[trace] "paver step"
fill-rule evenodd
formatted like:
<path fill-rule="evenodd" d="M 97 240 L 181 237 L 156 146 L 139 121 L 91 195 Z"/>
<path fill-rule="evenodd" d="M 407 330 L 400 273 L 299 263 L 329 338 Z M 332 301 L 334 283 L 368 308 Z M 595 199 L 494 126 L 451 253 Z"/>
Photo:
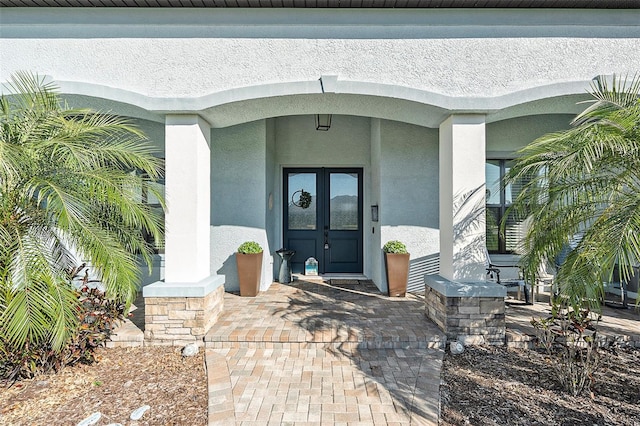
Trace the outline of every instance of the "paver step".
<path fill-rule="evenodd" d="M 254 298 L 248 298 L 229 293 L 225 294 L 225 309 L 219 320 L 205 336 L 205 348 L 280 348 L 284 345 L 294 345 L 300 348 L 399 349 L 438 349 L 446 347 L 446 336 L 424 315 L 424 301 L 414 294 L 408 294 L 406 298 L 391 298 L 381 294 L 371 282 L 358 280 L 332 280 L 331 284 L 320 282 L 297 282 L 292 285 L 273 284 L 271 288 Z"/>
<path fill-rule="evenodd" d="M 141 347 L 144 343 L 144 333 L 134 324 L 128 319 L 126 319 L 119 324 L 110 337 L 110 340 L 106 342 L 106 348 L 121 347 Z"/>
<path fill-rule="evenodd" d="M 446 347 L 446 336 L 434 336 L 433 340 L 425 341 L 359 341 L 354 342 L 350 341 L 336 342 L 315 342 L 311 341 L 295 342 L 247 341 L 207 341 L 205 337 L 205 347 L 213 349 L 228 348 L 236 349 L 240 348 L 257 349 L 255 348 L 268 349 L 279 349 L 287 347 L 293 347 L 301 349 L 327 348 L 340 349 L 441 349 Z"/>

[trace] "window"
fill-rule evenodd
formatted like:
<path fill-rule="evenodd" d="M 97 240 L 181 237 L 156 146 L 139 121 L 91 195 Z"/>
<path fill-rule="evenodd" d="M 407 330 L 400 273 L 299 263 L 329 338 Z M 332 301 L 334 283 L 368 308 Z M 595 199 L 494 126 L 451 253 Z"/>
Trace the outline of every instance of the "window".
<path fill-rule="evenodd" d="M 142 200 L 142 203 L 146 204 L 160 216 L 164 221 L 164 212 L 159 200 L 155 197 L 153 193 L 146 188 L 143 188 L 141 196 Z M 145 232 L 144 237 L 147 242 L 153 246 L 155 253 L 164 253 L 164 241 L 156 241 L 152 236 Z M 164 178 L 150 184 L 157 191 L 163 194 L 165 183 Z"/>
<path fill-rule="evenodd" d="M 497 159 L 495 160 L 487 160 L 485 168 L 486 174 L 486 240 L 487 248 L 490 253 L 513 253 L 519 241 L 524 235 L 524 230 L 521 222 L 509 217 L 506 219 L 506 228 L 504 233 L 500 233 L 500 226 L 507 209 L 516 198 L 523 186 L 523 183 L 504 186 L 502 184 L 505 174 L 509 172 L 514 160 Z"/>
<path fill-rule="evenodd" d="M 165 189 L 165 179 L 163 177 L 153 182 L 149 182 L 141 187 L 141 193 L 138 194 L 139 201 L 147 206 L 161 217 L 162 221 L 164 221 L 164 212 L 160 200 L 154 195 L 154 191 L 160 194 L 164 195 Z M 146 242 L 152 246 L 155 253 L 164 253 L 164 238 L 160 241 L 156 241 L 153 236 L 144 231 L 143 236 Z M 132 172 L 139 176 L 143 176 L 141 171 L 137 170 Z M 164 158 L 160 159 L 164 162 Z"/>

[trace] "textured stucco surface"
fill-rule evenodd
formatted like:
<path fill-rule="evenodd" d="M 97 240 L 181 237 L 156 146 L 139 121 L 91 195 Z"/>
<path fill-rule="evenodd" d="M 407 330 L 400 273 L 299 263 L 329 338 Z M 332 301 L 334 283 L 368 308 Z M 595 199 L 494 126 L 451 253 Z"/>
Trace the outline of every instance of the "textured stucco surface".
<path fill-rule="evenodd" d="M 266 231 L 266 211 L 267 207 L 266 180 L 267 154 L 267 125 L 265 119 L 243 125 L 211 130 L 211 231 L 210 235 L 211 251 L 211 273 L 224 274 L 226 278 L 225 285 L 226 290 L 239 290 L 235 253 L 241 242 L 254 240 L 259 243 L 264 251 L 261 289 L 267 289 L 272 279 L 272 255 Z"/>
<path fill-rule="evenodd" d="M 493 110 L 551 96 L 584 93 L 589 81 L 598 75 L 636 73 L 640 48 L 640 11 L 503 11 L 369 11 L 365 13 L 349 11 L 214 11 L 110 10 L 50 9 L 42 8 L 20 9 L 4 8 L 2 17 L 0 82 L 18 70 L 29 70 L 54 77 L 67 92 L 120 100 L 156 111 L 201 111 L 212 124 L 220 126 L 234 124 L 233 116 L 239 114 L 247 120 L 315 111 L 301 109 L 297 99 L 283 99 L 284 95 L 321 94 L 320 76 L 337 75 L 336 93 L 366 95 L 439 106 L 444 109 Z M 369 104 L 365 98 L 340 99 L 329 107 L 350 109 L 336 111 L 342 114 L 357 114 L 358 103 Z M 244 114 L 253 104 L 227 109 L 235 103 L 278 96 L 276 105 L 260 104 L 260 111 Z M 374 108 L 367 116 L 400 119 L 385 115 L 383 104 Z M 311 104 L 321 108 L 325 98 L 301 99 L 303 108 Z M 411 116 L 411 105 L 404 105 L 404 111 Z M 220 111 L 205 111 L 214 106 L 222 107 Z"/>
<path fill-rule="evenodd" d="M 485 173 L 486 141 L 485 116 L 472 114 L 453 115 L 441 124 L 439 136 L 439 175 L 440 179 L 439 194 L 440 264 L 440 275 L 450 280 L 481 281 L 485 280 Z"/>
<path fill-rule="evenodd" d="M 301 11 L 202 11 L 114 10 L 96 12 L 70 9 L 63 11 L 35 7 L 31 10 L 5 9 L 3 14 L 2 79 L 16 70 L 35 68 L 60 80 L 87 82 L 128 90 L 152 97 L 196 97 L 233 88 L 279 82 L 314 81 L 324 74 L 337 74 L 344 80 L 381 83 L 415 88 L 455 96 L 495 96 L 553 82 L 590 80 L 596 74 L 635 72 L 638 65 L 629 60 L 630 53 L 638 50 L 637 40 L 640 36 L 637 11 L 576 11 L 572 13 L 553 11 L 383 11 L 353 12 Z"/>
<path fill-rule="evenodd" d="M 381 193 L 381 160 L 382 152 L 381 129 L 382 124 L 380 119 L 371 119 L 370 135 L 371 137 L 371 193 L 370 204 L 380 207 Z M 378 255 L 378 248 L 382 247 L 381 222 L 372 222 L 370 223 L 371 235 L 370 244 L 374 251 L 369 263 L 370 268 L 364 272 L 380 287 L 382 287 L 384 274 L 383 269 L 383 259 L 382 254 Z"/>
<path fill-rule="evenodd" d="M 380 129 L 381 151 L 379 155 L 380 185 L 379 207 L 380 211 L 380 242 L 383 246 L 389 240 L 401 240 L 406 244 L 411 256 L 409 283 L 410 289 L 420 288 L 423 284 L 423 274 L 437 271 L 437 255 L 439 251 L 439 238 L 438 223 L 439 213 L 438 191 L 439 184 L 438 169 L 438 134 L 436 130 L 382 119 Z M 387 290 L 382 257 L 381 245 L 375 248 L 373 255 L 379 257 L 379 281 L 383 290 Z"/>
<path fill-rule="evenodd" d="M 211 164 L 209 160 L 210 154 L 210 125 L 195 113 L 188 115 L 167 115 L 165 136 L 166 158 L 166 176 L 165 195 L 166 201 L 165 228 L 165 277 L 168 282 L 197 282 L 209 276 L 208 261 L 210 257 L 210 244 L 207 236 L 210 220 L 210 197 L 211 193 L 209 177 Z"/>
<path fill-rule="evenodd" d="M 267 82 L 314 81 L 324 74 L 337 74 L 343 80 L 389 84 L 414 88 L 452 96 L 497 96 L 554 82 L 569 81 L 588 81 L 597 74 L 630 73 L 636 72 L 626 55 L 637 50 L 638 39 L 625 40 L 553 38 L 528 38 L 490 39 L 459 38 L 448 40 L 325 40 L 185 39 L 110 39 L 12 40 L 3 42 L 2 81 L 14 71 L 27 69 L 51 75 L 57 80 L 90 82 L 131 91 L 152 97 L 198 97 L 234 88 L 259 85 Z"/>
<path fill-rule="evenodd" d="M 504 120 L 492 123 L 486 124 L 486 144 L 488 158 L 513 158 L 513 153 L 520 148 L 523 147 L 537 138 L 547 133 L 568 129 L 575 115 L 558 114 L 556 115 L 537 115 Z"/>

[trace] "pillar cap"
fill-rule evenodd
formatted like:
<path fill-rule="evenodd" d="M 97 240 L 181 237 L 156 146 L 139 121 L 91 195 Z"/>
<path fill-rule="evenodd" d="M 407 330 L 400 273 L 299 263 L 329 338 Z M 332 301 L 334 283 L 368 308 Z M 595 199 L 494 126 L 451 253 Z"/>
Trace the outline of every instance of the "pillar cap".
<path fill-rule="evenodd" d="M 198 282 L 172 282 L 158 281 L 143 287 L 143 297 L 204 297 L 219 287 L 225 284 L 225 275 L 212 275 Z"/>
<path fill-rule="evenodd" d="M 507 293 L 505 287 L 491 282 L 484 281 L 458 282 L 449 280 L 439 275 L 425 275 L 425 285 L 433 289 L 446 297 L 506 297 Z"/>

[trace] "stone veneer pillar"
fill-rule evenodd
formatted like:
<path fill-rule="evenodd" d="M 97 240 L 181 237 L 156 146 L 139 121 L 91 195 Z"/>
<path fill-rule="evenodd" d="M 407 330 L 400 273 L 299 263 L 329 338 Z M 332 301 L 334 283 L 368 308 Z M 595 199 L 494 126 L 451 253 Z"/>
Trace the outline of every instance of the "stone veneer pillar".
<path fill-rule="evenodd" d="M 165 216 L 165 279 L 143 287 L 143 295 L 145 299 L 145 345 L 171 345 L 180 346 L 190 343 L 204 344 L 204 336 L 217 320 L 223 309 L 225 276 L 210 274 L 210 207 L 211 201 L 210 178 L 210 125 L 196 114 L 177 114 L 166 116 L 165 137 L 166 171 L 165 176 L 166 207 Z"/>
<path fill-rule="evenodd" d="M 482 344 L 501 345 L 505 344 L 505 306 L 504 299 L 506 295 L 506 287 L 489 282 L 467 283 L 453 282 L 438 275 L 430 275 L 425 277 L 425 313 L 446 335 L 448 339 L 461 341 L 464 345 L 478 345 Z"/>
<path fill-rule="evenodd" d="M 143 295 L 145 299 L 145 329 L 144 336 L 146 345 L 157 346 L 161 345 L 172 346 L 183 346 L 190 343 L 197 343 L 202 347 L 204 336 L 218 319 L 223 310 L 224 304 L 224 276 L 217 275 L 196 283 L 179 283 L 169 284 L 162 282 L 156 282 L 143 288 Z"/>
<path fill-rule="evenodd" d="M 425 314 L 443 330 L 449 339 L 457 340 L 465 344 L 482 344 L 503 345 L 505 340 L 504 298 L 507 290 L 502 286 L 486 282 L 485 193 L 486 189 L 485 164 L 486 157 L 485 116 L 476 114 L 453 114 L 441 123 L 439 131 L 440 229 L 440 275 L 425 276 Z"/>

